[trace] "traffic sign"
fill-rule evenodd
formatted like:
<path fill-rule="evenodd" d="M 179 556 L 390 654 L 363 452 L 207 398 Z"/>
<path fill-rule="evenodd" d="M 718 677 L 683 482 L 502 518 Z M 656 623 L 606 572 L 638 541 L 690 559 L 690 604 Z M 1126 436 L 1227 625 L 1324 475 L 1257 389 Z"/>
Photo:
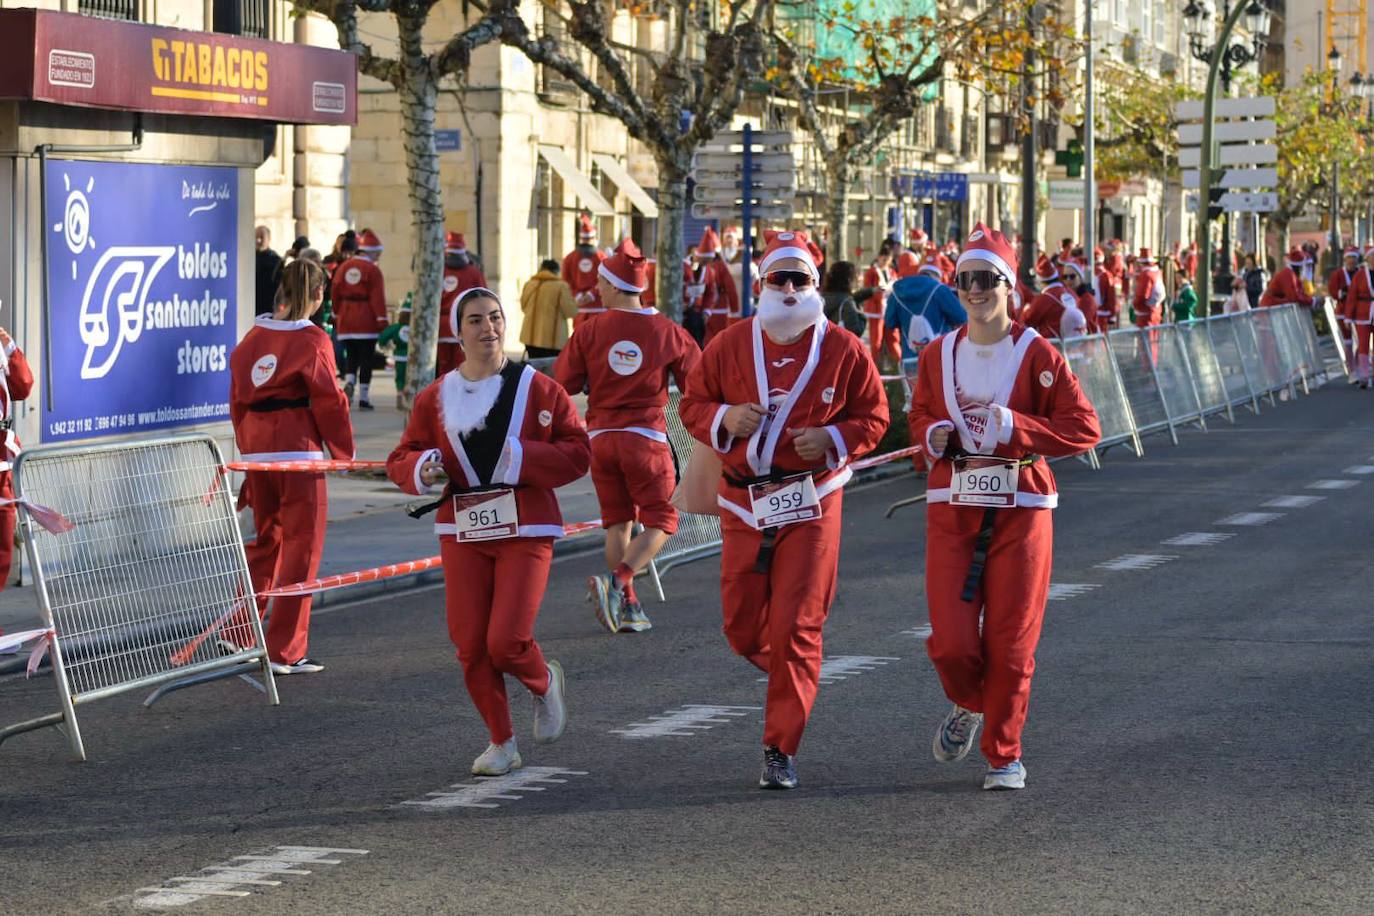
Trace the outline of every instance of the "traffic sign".
<path fill-rule="evenodd" d="M 695 171 L 689 174 L 697 187 L 724 188 L 736 189 L 743 188 L 743 176 L 738 172 Z M 796 174 L 792 170 L 761 173 L 757 169 L 750 184 L 753 189 L 779 188 L 796 189 Z"/>
<path fill-rule="evenodd" d="M 1232 191 L 1224 194 L 1217 200 L 1217 205 L 1227 212 L 1272 212 L 1278 208 L 1278 192 L 1248 192 Z"/>
<path fill-rule="evenodd" d="M 744 195 L 739 189 L 717 188 L 697 186 L 693 191 L 693 202 L 723 204 L 741 206 Z M 764 205 L 774 202 L 788 202 L 794 195 L 793 191 L 780 189 L 756 189 L 749 194 L 751 200 Z"/>
<path fill-rule="evenodd" d="M 1048 190 L 1049 204 L 1052 209 L 1064 210 L 1069 209 L 1083 209 L 1085 200 L 1085 180 L 1072 178 L 1065 180 L 1050 180 Z"/>
<path fill-rule="evenodd" d="M 699 219 L 736 219 L 741 215 L 742 207 L 734 204 L 694 203 L 691 209 L 693 217 Z M 771 203 L 769 204 L 757 204 L 752 207 L 752 216 L 757 219 L 789 219 L 794 212 L 791 203 Z"/>
<path fill-rule="evenodd" d="M 692 170 L 718 171 L 739 173 L 743 167 L 743 154 L 736 152 L 699 152 L 693 153 Z M 791 152 L 765 152 L 752 154 L 753 166 L 756 172 L 784 171 L 794 169 L 794 158 Z"/>
<path fill-rule="evenodd" d="M 777 130 L 773 131 L 765 131 L 753 130 L 751 134 L 751 141 L 753 146 L 791 146 L 794 142 L 794 134 L 790 131 Z M 712 139 L 698 149 L 705 151 L 727 151 L 732 147 L 742 147 L 744 140 L 743 131 L 729 131 L 716 134 Z"/>
<path fill-rule="evenodd" d="M 1271 167 L 1228 169 L 1219 176 L 1213 172 L 1213 186 L 1228 189 L 1258 190 L 1276 186 L 1278 182 L 1277 168 Z M 1183 172 L 1182 181 L 1184 189 L 1196 189 L 1200 187 L 1200 171 L 1190 169 Z"/>
<path fill-rule="evenodd" d="M 1226 98 L 1216 100 L 1214 107 L 1214 118 L 1237 118 L 1244 117 L 1269 118 L 1274 116 L 1276 109 L 1275 98 L 1270 96 L 1246 98 Z M 1178 102 L 1175 107 L 1175 113 L 1178 121 L 1190 121 L 1201 120 L 1204 113 L 1202 100 L 1189 100 Z"/>
<path fill-rule="evenodd" d="M 1213 167 L 1233 165 L 1264 164 L 1277 162 L 1277 147 L 1268 143 L 1249 145 L 1223 145 L 1218 148 L 1218 154 L 1212 163 Z M 1199 147 L 1180 149 L 1179 156 L 1180 166 L 1186 168 L 1199 168 L 1201 159 Z"/>
<path fill-rule="evenodd" d="M 1213 140 L 1218 143 L 1273 140 L 1276 136 L 1276 123 L 1271 119 L 1261 120 L 1221 122 L 1214 123 Z M 1202 123 L 1188 123 L 1179 125 L 1178 130 L 1179 143 L 1184 146 L 1196 146 L 1201 143 L 1203 127 Z"/>

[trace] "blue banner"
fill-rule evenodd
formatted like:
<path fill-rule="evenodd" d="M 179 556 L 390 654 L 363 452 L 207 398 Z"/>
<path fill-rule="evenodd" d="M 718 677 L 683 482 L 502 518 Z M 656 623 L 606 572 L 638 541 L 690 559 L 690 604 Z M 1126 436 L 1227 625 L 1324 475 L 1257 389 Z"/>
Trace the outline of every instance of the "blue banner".
<path fill-rule="evenodd" d="M 49 159 L 44 189 L 48 218 L 47 273 L 49 282 L 48 361 L 42 369 L 50 377 L 39 380 L 43 442 L 126 434 L 228 420 L 229 358 L 237 337 L 237 279 L 238 177 L 235 169 Z"/>
<path fill-rule="evenodd" d="M 963 201 L 968 199 L 968 174 L 958 172 L 937 172 L 914 171 L 897 174 L 892 180 L 893 192 L 895 196 L 940 201 Z"/>

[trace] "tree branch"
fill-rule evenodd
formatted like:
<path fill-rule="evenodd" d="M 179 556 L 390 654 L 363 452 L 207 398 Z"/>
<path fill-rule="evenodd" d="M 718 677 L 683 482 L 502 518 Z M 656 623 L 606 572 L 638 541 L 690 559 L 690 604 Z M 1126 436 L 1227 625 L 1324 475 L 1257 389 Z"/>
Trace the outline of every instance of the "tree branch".
<path fill-rule="evenodd" d="M 303 12 L 313 12 L 323 16 L 334 24 L 341 49 L 355 53 L 358 57 L 359 72 L 388 83 L 399 88 L 403 79 L 400 61 L 374 54 L 370 45 L 361 41 L 358 36 L 357 13 L 359 7 L 369 12 L 391 12 L 391 0 L 293 0 L 296 9 Z"/>

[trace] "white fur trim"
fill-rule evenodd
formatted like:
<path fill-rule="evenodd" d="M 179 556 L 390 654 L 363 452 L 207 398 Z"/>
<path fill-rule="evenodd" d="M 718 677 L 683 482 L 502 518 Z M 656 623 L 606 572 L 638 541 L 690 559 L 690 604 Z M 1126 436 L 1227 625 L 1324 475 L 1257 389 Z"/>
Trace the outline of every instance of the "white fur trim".
<path fill-rule="evenodd" d="M 828 469 L 837 470 L 846 465 L 849 457 L 849 452 L 837 427 L 833 424 L 824 427 L 834 443 L 833 458 L 828 450 L 826 458 Z"/>
<path fill-rule="evenodd" d="M 442 486 L 428 485 L 424 484 L 421 477 L 421 470 L 424 464 L 430 461 L 442 461 L 442 452 L 436 448 L 423 453 L 415 465 L 413 479 L 414 488 L 418 494 L 423 494 L 440 492 L 443 488 Z"/>
<path fill-rule="evenodd" d="M 939 420 L 929 426 L 926 431 L 924 438 L 924 445 L 927 456 L 932 460 L 937 459 L 941 456 L 936 453 L 931 440 L 931 436 L 936 430 L 944 428 L 952 431 L 956 429 L 955 424 L 948 420 Z"/>
<path fill-rule="evenodd" d="M 970 248 L 961 253 L 956 263 L 956 273 L 962 264 L 975 260 L 980 260 L 992 263 L 1007 279 L 1014 290 L 1017 277 L 1016 271 L 1000 256 L 991 250 L 980 248 Z"/>
<path fill-rule="evenodd" d="M 766 275 L 770 266 L 780 260 L 786 258 L 796 258 L 803 261 L 815 281 L 819 281 L 819 272 L 809 250 L 799 247 L 781 247 L 765 253 L 759 264 L 760 275 Z"/>
<path fill-rule="evenodd" d="M 1038 494 L 1018 491 L 1016 495 L 1016 508 L 1034 508 L 1055 509 L 1058 504 L 1058 493 Z M 943 488 L 933 488 L 927 490 L 927 503 L 949 503 L 951 490 L 948 486 Z"/>
<path fill-rule="evenodd" d="M 598 274 L 618 289 L 625 292 L 639 293 L 644 291 L 645 287 L 640 286 L 636 286 L 620 278 L 607 268 L 605 260 L 598 267 Z"/>
<path fill-rule="evenodd" d="M 492 483 L 499 482 L 509 486 L 514 486 L 518 484 L 523 462 L 523 449 L 518 438 L 509 437 L 492 475 Z"/>
<path fill-rule="evenodd" d="M 711 445 L 717 452 L 724 453 L 729 451 L 733 445 L 735 437 L 727 432 L 722 425 L 723 418 L 731 405 L 723 404 L 718 408 L 711 425 Z M 723 435 L 725 437 L 724 444 L 720 444 Z"/>
<path fill-rule="evenodd" d="M 314 323 L 308 319 L 288 320 L 277 319 L 265 314 L 256 317 L 254 321 L 255 325 L 266 329 L 286 331 L 298 330 L 310 326 Z M 7 355 L 12 351 L 7 348 Z"/>
<path fill-rule="evenodd" d="M 623 432 L 635 434 L 654 441 L 667 443 L 668 439 L 665 433 L 653 429 L 638 427 L 625 427 L 621 428 L 611 428 L 589 429 L 588 434 L 589 438 L 594 438 L 599 434 L 614 432 Z"/>

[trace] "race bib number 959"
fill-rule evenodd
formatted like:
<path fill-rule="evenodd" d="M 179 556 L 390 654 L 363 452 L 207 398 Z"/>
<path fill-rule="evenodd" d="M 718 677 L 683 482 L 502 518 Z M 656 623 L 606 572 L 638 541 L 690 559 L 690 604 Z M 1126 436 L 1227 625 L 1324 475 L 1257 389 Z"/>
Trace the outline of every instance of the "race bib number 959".
<path fill-rule="evenodd" d="M 813 477 L 809 474 L 785 478 L 781 481 L 749 486 L 749 491 L 756 527 L 761 529 L 817 519 L 822 516 Z"/>
<path fill-rule="evenodd" d="M 458 542 L 498 539 L 514 537 L 518 534 L 518 515 L 514 489 L 503 489 L 494 491 L 454 495 L 454 511 Z"/>

